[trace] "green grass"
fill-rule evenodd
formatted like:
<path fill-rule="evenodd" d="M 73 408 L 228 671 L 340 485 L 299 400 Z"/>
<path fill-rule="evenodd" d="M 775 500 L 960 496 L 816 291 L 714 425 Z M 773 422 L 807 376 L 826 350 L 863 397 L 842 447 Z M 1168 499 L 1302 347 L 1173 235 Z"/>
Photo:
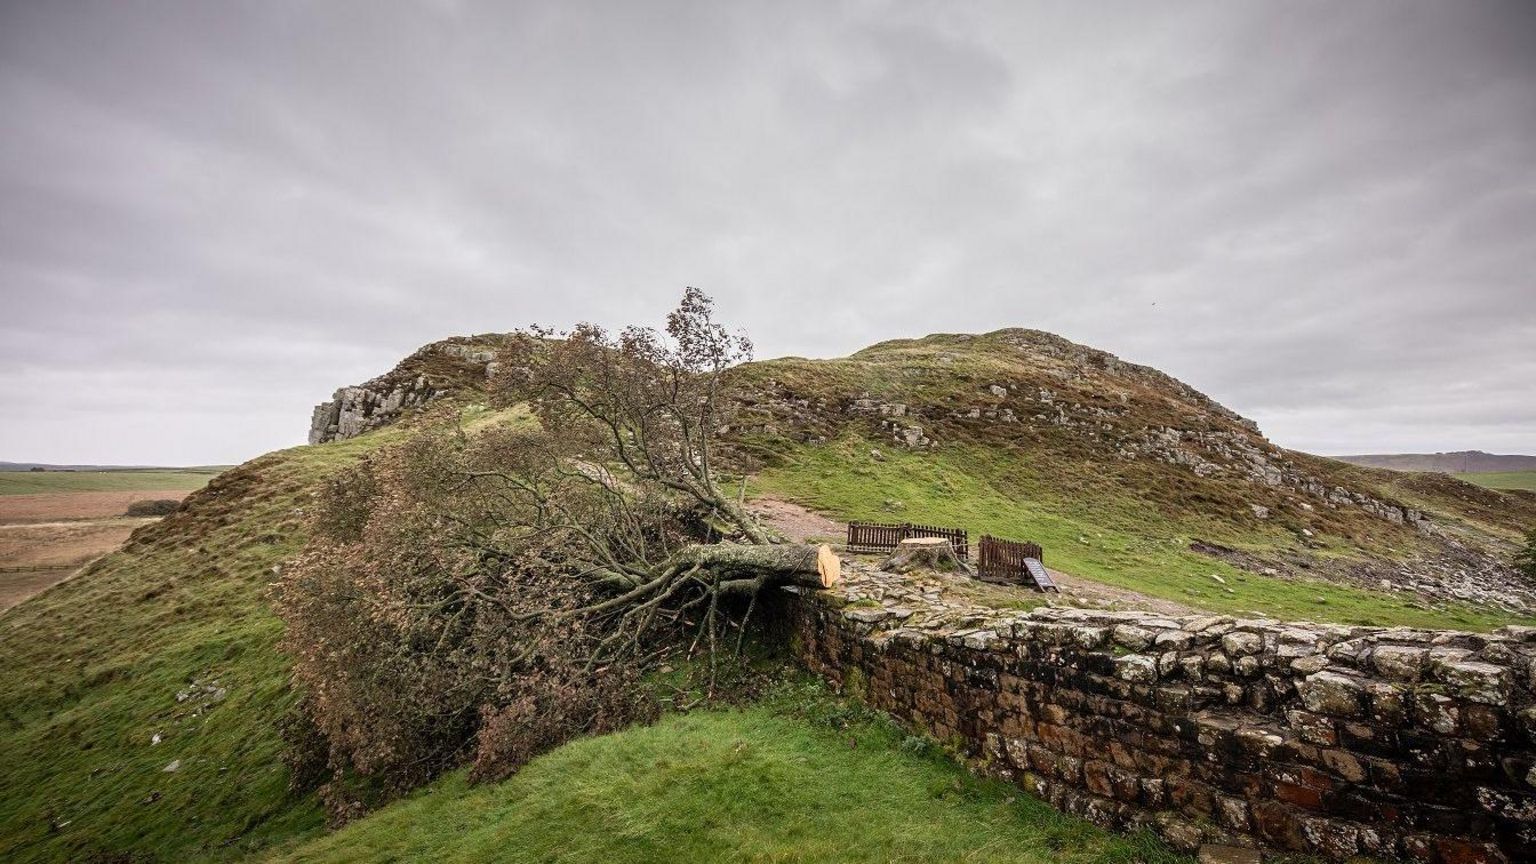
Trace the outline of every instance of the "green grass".
<path fill-rule="evenodd" d="M 754 488 L 809 505 L 843 518 L 966 526 L 974 537 L 983 533 L 1041 543 L 1049 565 L 1069 573 L 1202 609 L 1242 616 L 1261 614 L 1291 620 L 1488 630 L 1502 624 L 1529 621 L 1498 611 L 1462 604 L 1441 604 L 1429 609 L 1400 594 L 1374 591 L 1313 579 L 1288 579 L 1258 575 L 1188 550 L 1188 543 L 1197 537 L 1241 548 L 1282 549 L 1296 541 L 1280 524 L 1237 534 L 1229 522 L 1168 517 L 1156 504 L 1132 496 L 1106 497 L 1105 484 L 1073 487 L 1071 477 L 1042 477 L 1022 456 L 996 448 L 952 446 L 921 454 L 885 445 L 883 461 L 871 459 L 867 440 L 847 438 L 820 447 L 798 447 L 780 453 L 774 464 L 754 478 Z M 1342 542 L 1320 554 L 1342 555 L 1352 550 Z"/>
<path fill-rule="evenodd" d="M 290 794 L 276 725 L 291 703 L 287 663 L 275 649 L 282 626 L 265 601 L 274 566 L 304 543 L 303 508 L 322 477 L 368 452 L 392 432 L 338 444 L 273 453 L 221 475 L 191 506 L 137 533 L 124 550 L 107 556 L 80 575 L 0 615 L 0 840 L 0 861 L 19 862 L 112 860 L 159 861 L 233 860 L 274 840 L 321 829 L 322 817 L 312 798 Z M 176 698 L 193 683 L 216 680 L 228 695 L 220 701 Z M 207 475 L 179 479 L 201 484 Z M 180 770 L 163 771 L 175 760 Z"/>
<path fill-rule="evenodd" d="M 978 780 L 923 741 L 869 715 L 799 687 L 793 709 L 782 700 L 749 708 L 668 716 L 656 725 L 573 742 L 532 762 L 506 782 L 471 787 L 460 773 L 329 836 L 272 854 L 268 861 L 315 864 L 354 862 L 693 862 L 718 861 L 765 862 L 1165 862 L 1185 861 L 1144 836 L 1118 837 L 1052 810 L 1048 805 L 999 782 Z"/>
<path fill-rule="evenodd" d="M 11 471 L 0 472 L 0 495 L 82 492 L 154 490 L 194 490 L 204 486 L 223 469 L 219 467 L 175 470 L 65 471 L 35 472 Z"/>
<path fill-rule="evenodd" d="M 1513 489 L 1536 491 L 1536 471 L 1514 471 L 1512 472 L 1489 472 L 1452 474 L 1458 479 L 1488 488 L 1500 490 Z"/>

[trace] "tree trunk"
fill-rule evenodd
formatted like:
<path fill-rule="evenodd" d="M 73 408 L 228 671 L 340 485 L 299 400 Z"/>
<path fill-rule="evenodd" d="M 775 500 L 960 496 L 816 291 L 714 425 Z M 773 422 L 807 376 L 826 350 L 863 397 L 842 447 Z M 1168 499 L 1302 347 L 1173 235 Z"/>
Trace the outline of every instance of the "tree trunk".
<path fill-rule="evenodd" d="M 684 555 L 707 570 L 713 571 L 719 580 L 761 576 L 767 584 L 793 584 L 816 588 L 828 588 L 840 581 L 840 560 L 827 545 L 814 546 L 801 544 L 770 545 L 720 544 L 694 546 Z"/>

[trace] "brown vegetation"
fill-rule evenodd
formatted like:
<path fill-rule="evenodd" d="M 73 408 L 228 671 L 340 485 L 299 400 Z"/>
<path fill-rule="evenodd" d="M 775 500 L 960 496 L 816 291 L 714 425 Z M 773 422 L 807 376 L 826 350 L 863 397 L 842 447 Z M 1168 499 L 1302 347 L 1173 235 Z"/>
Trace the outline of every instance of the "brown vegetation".
<path fill-rule="evenodd" d="M 655 709 L 635 682 L 666 659 L 696 652 L 713 659 L 733 633 L 738 644 L 760 590 L 786 581 L 821 586 L 836 578 L 836 559 L 824 548 L 782 544 L 721 486 L 715 432 L 728 422 L 719 395 L 719 374 L 751 349 L 711 320 L 709 299 L 691 289 L 662 334 L 636 327 L 612 335 L 586 324 L 554 341 L 540 328 L 519 335 L 503 353 L 497 399 L 531 406 L 538 428 L 494 428 L 470 435 L 457 428 L 431 428 L 335 480 L 315 511 L 313 541 L 285 572 L 276 595 L 311 725 L 309 763 L 323 759 L 333 779 L 324 789 L 334 817 L 345 818 L 472 756 L 478 776 L 499 776 L 561 740 L 649 716 Z"/>
<path fill-rule="evenodd" d="M 145 499 L 130 503 L 125 514 L 130 517 L 156 517 L 168 515 L 175 512 L 180 502 L 174 499 Z"/>

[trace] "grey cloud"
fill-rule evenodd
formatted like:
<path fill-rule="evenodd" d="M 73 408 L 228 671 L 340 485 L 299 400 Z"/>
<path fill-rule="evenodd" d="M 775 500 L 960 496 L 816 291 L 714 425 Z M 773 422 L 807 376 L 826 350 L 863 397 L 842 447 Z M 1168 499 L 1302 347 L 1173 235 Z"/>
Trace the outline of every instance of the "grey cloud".
<path fill-rule="evenodd" d="M 371 376 L 420 344 L 446 335 L 588 319 L 610 324 L 655 318 L 688 283 L 715 293 L 725 316 L 750 328 L 762 354 L 835 355 L 918 330 L 976 331 L 1016 325 L 1040 327 L 1166 369 L 1260 422 L 1279 444 L 1318 451 L 1475 448 L 1536 452 L 1536 285 L 1536 7 L 1520 2 L 953 4 L 905 3 L 34 3 L 0 7 L 0 355 L 0 456 L 58 461 L 227 462 L 300 441 L 308 406 L 338 385 Z"/>

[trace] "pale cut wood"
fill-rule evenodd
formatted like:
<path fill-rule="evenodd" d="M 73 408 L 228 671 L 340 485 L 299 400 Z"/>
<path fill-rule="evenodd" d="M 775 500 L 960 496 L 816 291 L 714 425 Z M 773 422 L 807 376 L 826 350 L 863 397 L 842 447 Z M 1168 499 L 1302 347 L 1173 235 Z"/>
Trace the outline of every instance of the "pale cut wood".
<path fill-rule="evenodd" d="M 823 588 L 831 588 L 841 580 L 841 560 L 831 549 L 829 545 L 823 544 L 817 550 L 818 571 L 821 578 L 821 584 Z"/>

